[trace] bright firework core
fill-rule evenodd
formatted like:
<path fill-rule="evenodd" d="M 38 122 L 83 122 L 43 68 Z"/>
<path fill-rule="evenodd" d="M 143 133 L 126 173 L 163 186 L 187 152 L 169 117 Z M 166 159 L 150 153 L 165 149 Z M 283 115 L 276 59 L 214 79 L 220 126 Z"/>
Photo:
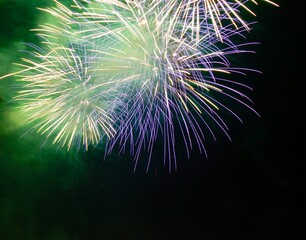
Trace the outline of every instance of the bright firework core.
<path fill-rule="evenodd" d="M 110 154 L 115 146 L 119 146 L 120 152 L 128 151 L 135 157 L 135 168 L 143 149 L 149 152 L 148 168 L 156 140 L 163 141 L 164 151 L 164 162 L 170 170 L 177 168 L 175 148 L 175 140 L 178 136 L 183 139 L 188 157 L 191 149 L 197 147 L 201 152 L 206 153 L 204 143 L 207 133 L 215 138 L 211 122 L 228 136 L 228 128 L 220 113 L 226 111 L 241 121 L 238 115 L 226 105 L 226 98 L 243 105 L 255 112 L 249 105 L 251 101 L 241 90 L 249 87 L 233 78 L 234 74 L 244 74 L 248 70 L 234 66 L 227 57 L 239 53 L 250 52 L 244 48 L 251 44 L 239 39 L 243 39 L 244 33 L 250 30 L 249 26 L 238 13 L 242 9 L 254 15 L 249 6 L 256 1 L 197 0 L 171 0 L 167 1 L 157 0 L 146 1 L 138 0 L 96 0 L 74 1 L 75 5 L 69 8 L 54 0 L 56 7 L 43 9 L 54 17 L 54 22 L 41 25 L 39 29 L 35 29 L 36 33 L 42 40 L 40 46 L 33 46 L 29 58 L 24 59 L 19 72 L 7 75 L 18 75 L 23 86 L 15 100 L 22 102 L 22 108 L 28 115 L 28 120 L 39 133 L 43 134 L 54 143 L 58 143 L 69 150 L 74 146 L 88 150 L 88 146 L 105 142 L 106 154 Z M 231 73 L 232 79 L 228 79 Z"/>

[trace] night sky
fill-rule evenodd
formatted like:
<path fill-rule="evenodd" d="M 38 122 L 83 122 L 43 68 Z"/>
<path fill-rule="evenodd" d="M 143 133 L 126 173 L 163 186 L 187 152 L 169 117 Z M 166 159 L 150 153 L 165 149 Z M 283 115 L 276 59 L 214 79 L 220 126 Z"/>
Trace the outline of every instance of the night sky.
<path fill-rule="evenodd" d="M 250 240 L 275 239 L 306 240 L 305 213 L 302 209 L 306 199 L 301 198 L 306 186 L 305 175 L 305 108 L 305 71 L 303 53 L 305 38 L 301 36 L 304 30 L 301 5 L 292 1 L 278 0 L 281 8 L 262 3 L 256 9 L 258 23 L 249 36 L 250 41 L 260 41 L 260 45 L 251 48 L 258 53 L 240 57 L 241 64 L 260 70 L 263 74 L 251 73 L 242 79 L 255 89 L 249 94 L 254 101 L 254 107 L 261 116 L 260 118 L 246 108 L 239 108 L 243 124 L 233 118 L 228 119 L 232 141 L 220 134 L 216 143 L 209 138 L 206 143 L 208 158 L 194 150 L 188 160 L 184 154 L 179 154 L 178 171 L 170 173 L 158 163 L 162 162 L 158 149 L 153 156 L 153 165 L 147 174 L 141 165 L 133 173 L 133 159 L 129 156 L 112 154 L 105 162 L 100 148 L 85 152 L 67 152 L 49 144 L 42 146 L 45 138 L 35 133 L 26 133 L 29 128 L 21 123 L 24 117 L 16 108 L 16 104 L 10 101 L 14 95 L 15 78 L 11 77 L 0 81 L 0 240 L 160 240 L 167 239 L 218 240 L 245 239 Z M 51 0 L 0 0 L 0 76 L 10 73 L 13 69 L 11 63 L 19 61 L 24 42 L 38 42 L 30 30 L 46 20 L 46 14 L 35 8 L 53 5 Z"/>

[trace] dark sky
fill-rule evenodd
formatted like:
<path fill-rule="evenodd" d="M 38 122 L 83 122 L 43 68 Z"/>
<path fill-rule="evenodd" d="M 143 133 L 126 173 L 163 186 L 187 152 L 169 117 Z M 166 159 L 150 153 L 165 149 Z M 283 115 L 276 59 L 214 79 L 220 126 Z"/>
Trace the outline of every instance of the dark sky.
<path fill-rule="evenodd" d="M 28 134 L 20 139 L 26 128 L 20 126 L 20 115 L 13 110 L 14 106 L 8 102 L 12 96 L 12 78 L 0 81 L 0 240 L 96 240 L 100 239 L 113 240 L 157 240 L 170 239 L 215 240 L 246 239 L 250 240 L 275 239 L 306 240 L 305 214 L 303 207 L 305 200 L 301 197 L 305 189 L 305 133 L 304 120 L 305 106 L 303 52 L 305 41 L 303 34 L 302 13 L 302 6 L 291 1 L 279 0 L 280 8 L 275 8 L 266 4 L 256 9 L 258 16 L 258 23 L 250 37 L 262 43 L 256 47 L 257 54 L 245 58 L 251 66 L 263 72 L 263 74 L 250 74 L 248 78 L 255 91 L 251 95 L 261 119 L 249 112 L 243 113 L 244 124 L 230 120 L 232 142 L 221 138 L 216 142 L 207 142 L 208 159 L 194 151 L 190 160 L 181 158 L 178 171 L 169 174 L 162 168 L 154 169 L 147 174 L 141 169 L 133 172 L 132 160 L 125 156 L 113 157 L 104 163 L 98 150 L 86 153 L 74 154 L 58 151 L 53 147 L 41 148 L 42 138 L 34 134 Z M 20 42 L 37 41 L 29 31 L 43 16 L 35 7 L 48 5 L 50 1 L 0 0 L 0 76 L 9 72 L 11 62 L 18 61 L 18 49 L 22 46 Z"/>

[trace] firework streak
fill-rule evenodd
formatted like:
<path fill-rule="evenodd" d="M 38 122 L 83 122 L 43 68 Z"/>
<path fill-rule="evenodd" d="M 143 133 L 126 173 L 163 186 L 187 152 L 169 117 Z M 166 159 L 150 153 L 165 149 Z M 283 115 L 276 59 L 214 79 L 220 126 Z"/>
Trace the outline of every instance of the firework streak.
<path fill-rule="evenodd" d="M 122 153 L 127 150 L 134 156 L 136 166 L 143 150 L 148 152 L 147 171 L 150 165 L 151 157 L 156 141 L 162 141 L 164 156 L 164 163 L 170 171 L 177 168 L 175 143 L 178 137 L 183 140 L 188 158 L 191 149 L 195 147 L 206 154 L 204 143 L 207 134 L 215 138 L 213 129 L 218 128 L 228 136 L 228 128 L 221 115 L 226 111 L 241 121 L 238 115 L 226 105 L 227 99 L 233 100 L 255 112 L 250 105 L 251 101 L 243 92 L 249 86 L 230 78 L 251 70 L 239 67 L 233 67 L 230 59 L 233 55 L 252 51 L 244 49 L 253 43 L 245 42 L 244 34 L 250 30 L 250 24 L 241 18 L 240 9 L 255 15 L 250 8 L 256 1 L 196 0 L 129 0 L 124 1 L 110 0 L 75 1 L 69 8 L 54 0 L 56 6 L 40 10 L 47 12 L 53 16 L 54 22 L 44 24 L 33 30 L 42 39 L 39 46 L 29 44 L 29 56 L 17 64 L 21 70 L 2 77 L 17 76 L 22 86 L 16 98 L 28 116 L 28 120 L 39 133 L 43 134 L 54 143 L 58 143 L 69 150 L 73 147 L 88 150 L 89 146 L 104 142 L 106 155 L 111 153 L 116 145 Z M 275 5 L 274 1 L 264 1 Z"/>

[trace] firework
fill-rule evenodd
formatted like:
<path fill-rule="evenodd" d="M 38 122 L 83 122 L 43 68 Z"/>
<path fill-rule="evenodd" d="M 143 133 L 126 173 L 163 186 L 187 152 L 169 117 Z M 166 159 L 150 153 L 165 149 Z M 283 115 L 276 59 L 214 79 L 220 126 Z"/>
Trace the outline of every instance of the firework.
<path fill-rule="evenodd" d="M 34 122 L 34 129 L 69 149 L 73 146 L 84 146 L 87 151 L 89 145 L 95 145 L 105 139 L 105 154 L 110 154 L 115 146 L 119 146 L 121 152 L 129 151 L 134 158 L 136 167 L 143 149 L 149 152 L 147 171 L 156 141 L 161 141 L 164 148 L 164 163 L 170 171 L 177 168 L 176 155 L 176 139 L 181 138 L 184 143 L 188 158 L 191 149 L 198 148 L 201 153 L 206 153 L 204 142 L 207 134 L 215 138 L 214 129 L 218 128 L 228 136 L 228 128 L 222 116 L 226 111 L 241 121 L 239 117 L 226 103 L 228 99 L 236 101 L 255 112 L 250 105 L 251 101 L 243 92 L 248 86 L 231 78 L 237 73 L 242 74 L 250 70 L 233 66 L 228 56 L 251 51 L 244 49 L 252 43 L 245 42 L 244 33 L 250 29 L 248 24 L 239 15 L 238 9 L 242 8 L 252 12 L 247 6 L 248 1 L 238 2 L 204 0 L 195 1 L 129 0 L 123 1 L 111 0 L 74 1 L 75 5 L 70 9 L 55 0 L 56 7 L 42 9 L 55 17 L 57 24 L 46 24 L 35 30 L 42 40 L 40 46 L 32 46 L 29 59 L 23 59 L 24 64 L 18 64 L 22 69 L 16 73 L 8 75 L 18 75 L 23 86 L 16 99 L 22 102 L 22 109 L 29 114 L 28 122 Z"/>
<path fill-rule="evenodd" d="M 119 101 L 114 97 L 116 80 L 109 74 L 97 75 L 95 68 L 97 61 L 105 60 L 97 50 L 96 43 L 82 40 L 82 36 L 77 34 L 78 27 L 74 20 L 71 18 L 72 12 L 56 1 L 57 8 L 43 9 L 56 17 L 56 21 L 52 24 L 41 25 L 40 28 L 33 29 L 42 40 L 41 47 L 29 44 L 29 58 L 23 58 L 21 64 L 16 64 L 21 70 L 13 74 L 19 77 L 18 81 L 22 83 L 22 87 L 15 99 L 21 103 L 21 109 L 28 115 L 27 122 L 33 124 L 33 129 L 44 135 L 54 143 L 59 143 L 63 146 L 66 146 L 68 150 L 73 146 L 79 147 L 84 146 L 87 151 L 89 145 L 94 145 L 98 143 L 105 134 L 108 137 L 113 137 L 116 131 L 113 126 L 114 122 L 111 116 L 112 109 Z"/>
<path fill-rule="evenodd" d="M 159 139 L 163 139 L 164 151 L 164 160 L 170 171 L 177 168 L 175 149 L 175 139 L 178 134 L 183 138 L 188 156 L 190 149 L 197 147 L 202 152 L 206 153 L 204 143 L 206 134 L 204 128 L 215 138 L 213 131 L 208 122 L 212 122 L 218 127 L 229 137 L 227 133 L 228 128 L 218 112 L 222 109 L 229 112 L 239 119 L 239 117 L 217 98 L 212 97 L 215 95 L 232 98 L 250 108 L 248 104 L 249 99 L 242 93 L 234 89 L 233 85 L 243 85 L 229 80 L 225 80 L 226 75 L 233 73 L 241 73 L 246 69 L 232 68 L 226 56 L 246 52 L 230 41 L 232 36 L 241 35 L 245 31 L 245 27 L 237 28 L 231 24 L 222 30 L 222 41 L 214 33 L 214 25 L 210 24 L 199 30 L 200 39 L 194 38 L 194 33 L 186 23 L 186 18 L 184 10 L 185 3 L 174 0 L 166 1 L 152 0 L 154 1 L 129 1 L 125 4 L 121 2 L 95 1 L 82 10 L 82 14 L 78 15 L 79 23 L 85 30 L 81 32 L 88 41 L 95 39 L 103 40 L 110 38 L 115 42 L 112 48 L 103 50 L 114 59 L 123 61 L 126 70 L 120 78 L 128 80 L 119 89 L 127 95 L 123 100 L 125 107 L 119 110 L 120 118 L 116 119 L 117 133 L 106 145 L 107 153 L 111 152 L 114 146 L 119 145 L 122 152 L 128 148 L 130 152 L 135 158 L 136 167 L 142 149 L 146 149 L 149 153 L 149 160 L 147 166 L 149 167 L 154 144 Z M 108 70 L 101 66 L 98 71 L 104 72 Z"/>

